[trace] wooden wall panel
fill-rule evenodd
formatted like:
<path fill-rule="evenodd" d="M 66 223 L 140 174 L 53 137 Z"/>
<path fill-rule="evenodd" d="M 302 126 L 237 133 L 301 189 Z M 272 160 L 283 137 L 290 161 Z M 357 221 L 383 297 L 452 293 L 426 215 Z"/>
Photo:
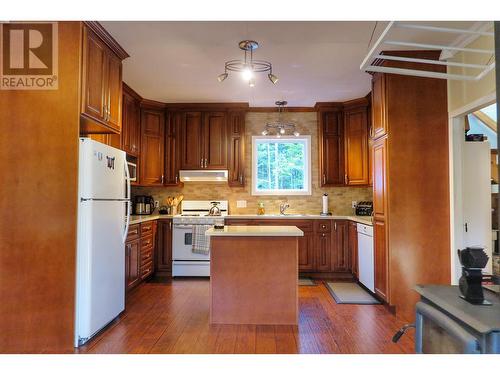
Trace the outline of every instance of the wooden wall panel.
<path fill-rule="evenodd" d="M 0 269 L 0 353 L 36 352 L 72 352 L 74 329 L 75 269 L 76 249 L 79 112 L 79 79 L 81 27 L 79 22 L 59 22 L 59 89 L 51 91 L 0 91 L 0 169 L 2 173 L 2 191 L 0 198 Z"/>
<path fill-rule="evenodd" d="M 389 236 L 390 300 L 397 309 L 397 314 L 408 320 L 414 320 L 414 306 L 418 298 L 417 293 L 412 290 L 416 284 L 450 284 L 450 233 L 449 220 L 450 216 L 449 197 L 447 86 L 444 80 L 394 75 L 386 75 L 387 110 L 389 126 L 388 149 L 390 164 L 388 171 L 389 198 L 388 203 L 389 216 L 388 227 Z M 422 58 L 433 58 L 434 53 L 430 53 Z"/>

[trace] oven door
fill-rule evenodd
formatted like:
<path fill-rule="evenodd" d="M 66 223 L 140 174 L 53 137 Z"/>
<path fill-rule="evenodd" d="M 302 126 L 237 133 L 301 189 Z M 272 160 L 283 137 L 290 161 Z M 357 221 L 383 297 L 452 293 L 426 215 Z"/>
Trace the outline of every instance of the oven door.
<path fill-rule="evenodd" d="M 449 354 L 477 354 L 481 353 L 479 340 L 464 327 L 442 312 L 426 303 L 418 302 L 416 306 L 416 322 L 415 345 L 416 353 Z"/>
<path fill-rule="evenodd" d="M 206 261 L 210 259 L 210 255 L 207 255 L 195 253 L 192 252 L 192 247 L 193 225 L 189 224 L 174 224 L 173 233 L 173 261 Z"/>

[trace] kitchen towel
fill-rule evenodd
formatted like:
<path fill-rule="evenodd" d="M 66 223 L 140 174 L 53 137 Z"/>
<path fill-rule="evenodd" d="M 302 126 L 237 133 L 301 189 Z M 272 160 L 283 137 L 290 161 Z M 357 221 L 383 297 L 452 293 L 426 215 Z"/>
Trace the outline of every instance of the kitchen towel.
<path fill-rule="evenodd" d="M 209 255 L 210 249 L 210 237 L 205 235 L 205 232 L 213 226 L 211 225 L 193 225 L 192 244 L 192 252 L 205 255 Z"/>

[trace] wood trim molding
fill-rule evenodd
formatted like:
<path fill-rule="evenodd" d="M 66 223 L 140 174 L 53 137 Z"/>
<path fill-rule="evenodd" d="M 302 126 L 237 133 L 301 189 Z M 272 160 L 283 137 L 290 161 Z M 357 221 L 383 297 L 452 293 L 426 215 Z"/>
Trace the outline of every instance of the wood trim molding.
<path fill-rule="evenodd" d="M 122 60 L 130 56 L 120 45 L 108 32 L 99 22 L 95 21 L 84 21 L 83 23 L 102 39 L 105 44 Z"/>
<path fill-rule="evenodd" d="M 140 95 L 124 82 L 122 82 L 123 92 L 126 93 L 134 98 L 139 101 L 142 101 L 143 99 Z"/>
<path fill-rule="evenodd" d="M 210 110 L 249 110 L 249 102 L 231 102 L 229 103 L 164 103 L 166 109 L 174 111 L 175 110 Z"/>
<path fill-rule="evenodd" d="M 315 110 L 318 111 L 329 111 L 337 109 L 337 110 L 341 110 L 343 107 L 343 103 L 341 102 L 317 102 L 314 107 Z"/>
<path fill-rule="evenodd" d="M 346 109 L 351 109 L 359 107 L 366 107 L 370 105 L 370 101 L 367 97 L 371 94 L 366 95 L 368 96 L 347 101 L 343 103 L 343 108 Z"/>
<path fill-rule="evenodd" d="M 147 99 L 141 99 L 140 103 L 140 107 L 143 108 L 155 109 L 159 110 L 163 110 L 166 108 L 166 104 L 161 102 L 156 101 Z"/>
<path fill-rule="evenodd" d="M 277 112 L 277 107 L 248 107 L 247 113 L 248 112 L 266 113 L 271 112 Z M 315 112 L 317 111 L 315 107 L 285 107 L 284 106 L 285 110 L 284 112 Z"/>

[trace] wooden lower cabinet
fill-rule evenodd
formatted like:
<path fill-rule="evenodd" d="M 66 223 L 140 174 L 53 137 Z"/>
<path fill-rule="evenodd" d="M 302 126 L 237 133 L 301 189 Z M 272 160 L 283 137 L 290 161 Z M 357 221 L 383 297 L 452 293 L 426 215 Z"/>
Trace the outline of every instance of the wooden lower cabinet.
<path fill-rule="evenodd" d="M 375 217 L 373 222 L 374 228 L 374 243 L 375 283 L 375 293 L 386 302 L 389 302 L 388 297 L 388 259 L 386 235 L 386 225 L 385 220 Z"/>
<path fill-rule="evenodd" d="M 130 290 L 141 282 L 140 267 L 140 239 L 136 239 L 131 241 L 127 241 L 125 245 L 125 282 L 126 290 Z"/>
<path fill-rule="evenodd" d="M 125 278 L 126 292 L 139 285 L 144 280 L 149 278 L 154 273 L 154 263 L 156 228 L 156 221 L 150 221 L 142 223 L 130 225 L 127 238 L 125 245 Z"/>
<path fill-rule="evenodd" d="M 357 222 L 349 222 L 348 227 L 348 241 L 349 251 L 351 258 L 351 270 L 354 276 L 358 279 L 358 252 L 357 229 Z"/>
<path fill-rule="evenodd" d="M 156 243 L 155 266 L 155 276 L 162 277 L 171 276 L 172 268 L 172 219 L 160 219 L 158 222 L 157 236 Z"/>
<path fill-rule="evenodd" d="M 306 273 L 329 273 L 333 272 L 344 273 L 350 272 L 352 263 L 351 246 L 349 245 L 348 226 L 350 222 L 347 220 L 334 220 L 328 219 L 310 220 L 274 219 L 226 219 L 226 225 L 292 225 L 296 226 L 304 232 L 304 237 L 299 237 L 298 262 L 299 272 Z"/>
<path fill-rule="evenodd" d="M 348 234 L 348 227 L 349 221 L 345 220 L 335 220 L 334 223 L 333 233 L 332 260 L 332 271 L 337 272 L 347 272 L 351 271 L 351 258 L 349 253 Z"/>

